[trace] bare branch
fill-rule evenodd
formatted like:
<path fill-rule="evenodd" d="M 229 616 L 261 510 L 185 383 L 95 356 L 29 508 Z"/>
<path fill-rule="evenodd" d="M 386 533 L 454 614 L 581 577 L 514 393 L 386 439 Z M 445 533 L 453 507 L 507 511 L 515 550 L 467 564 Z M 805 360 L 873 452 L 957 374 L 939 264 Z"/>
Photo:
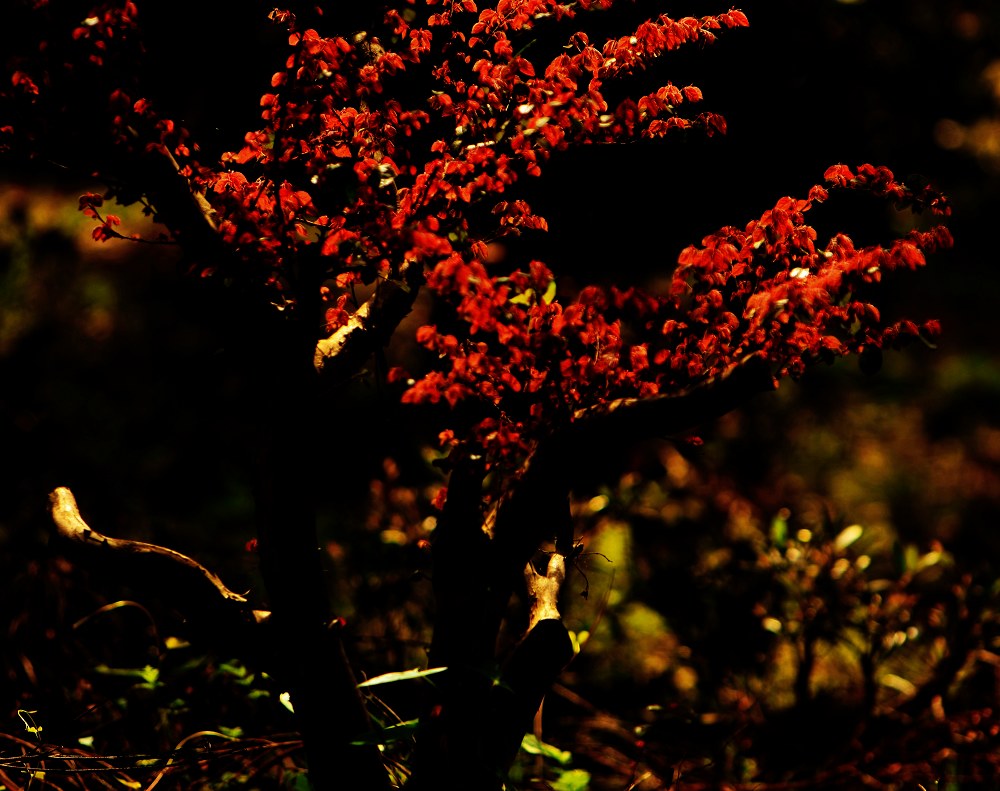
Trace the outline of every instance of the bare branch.
<path fill-rule="evenodd" d="M 173 241 L 181 246 L 185 254 L 195 259 L 219 265 L 233 260 L 233 253 L 224 243 L 219 233 L 216 213 L 205 196 L 184 173 L 182 167 L 167 146 L 154 145 L 126 156 L 119 163 L 121 173 L 104 176 L 109 184 L 123 184 L 145 196 L 143 202 L 153 213 L 153 219 L 167 229 Z"/>
<path fill-rule="evenodd" d="M 176 175 L 179 180 L 178 184 L 187 184 L 188 189 L 186 191 L 190 196 L 188 211 L 194 210 L 195 215 L 199 217 L 206 228 L 214 233 L 218 233 L 218 227 L 215 210 L 211 206 L 203 193 L 193 188 L 187 178 L 183 175 L 179 164 L 168 148 L 164 147 L 160 151 L 165 155 L 170 165 L 172 173 Z M 180 194 L 185 195 L 183 189 Z"/>
<path fill-rule="evenodd" d="M 722 374 L 703 383 L 680 395 L 662 395 L 645 398 L 620 399 L 600 407 L 578 412 L 575 421 L 568 430 L 570 443 L 578 447 L 583 443 L 607 440 L 621 444 L 649 437 L 676 435 L 717 419 L 759 393 L 775 389 L 775 381 L 767 360 L 759 355 L 753 355 L 734 365 Z"/>
<path fill-rule="evenodd" d="M 207 582 L 227 603 L 237 606 L 258 623 L 270 616 L 266 611 L 251 610 L 246 597 L 229 589 L 218 576 L 191 558 L 177 551 L 146 542 L 108 537 L 90 527 L 83 519 L 74 496 L 68 487 L 59 487 L 49 494 L 51 514 L 60 535 L 66 539 L 75 543 L 114 552 L 158 557 L 166 560 L 195 574 Z"/>

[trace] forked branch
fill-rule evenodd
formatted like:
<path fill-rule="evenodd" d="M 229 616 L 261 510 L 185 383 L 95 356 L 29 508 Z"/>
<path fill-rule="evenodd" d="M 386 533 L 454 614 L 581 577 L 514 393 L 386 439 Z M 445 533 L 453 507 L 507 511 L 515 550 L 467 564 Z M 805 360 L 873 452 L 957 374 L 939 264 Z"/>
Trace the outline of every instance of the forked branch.
<path fill-rule="evenodd" d="M 581 473 L 581 465 L 591 464 L 593 456 L 647 438 L 676 436 L 720 417 L 757 394 L 774 389 L 774 379 L 768 362 L 760 356 L 752 356 L 715 378 L 682 395 L 620 400 L 604 406 L 600 411 L 580 412 L 574 422 L 543 440 L 529 459 L 514 491 L 500 502 L 491 531 L 503 551 L 506 577 L 513 569 L 520 569 L 541 543 L 556 536 L 558 550 L 567 554 L 572 548 L 572 526 L 568 516 L 568 497 L 572 482 Z M 538 519 L 540 512 L 549 518 Z"/>

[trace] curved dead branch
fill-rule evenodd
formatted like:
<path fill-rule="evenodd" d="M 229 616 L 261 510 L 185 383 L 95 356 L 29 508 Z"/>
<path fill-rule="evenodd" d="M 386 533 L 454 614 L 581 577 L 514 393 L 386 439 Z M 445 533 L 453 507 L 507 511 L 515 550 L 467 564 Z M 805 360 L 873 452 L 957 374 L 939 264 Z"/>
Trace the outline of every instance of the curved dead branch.
<path fill-rule="evenodd" d="M 183 570 L 187 574 L 192 574 L 208 583 L 227 605 L 238 608 L 245 616 L 257 622 L 265 621 L 271 615 L 265 611 L 252 609 L 246 597 L 229 589 L 218 576 L 191 558 L 175 550 L 146 542 L 108 537 L 90 527 L 81 516 L 76 500 L 70 489 L 63 487 L 58 487 L 50 493 L 50 511 L 60 536 L 74 543 L 113 553 L 158 557 Z"/>

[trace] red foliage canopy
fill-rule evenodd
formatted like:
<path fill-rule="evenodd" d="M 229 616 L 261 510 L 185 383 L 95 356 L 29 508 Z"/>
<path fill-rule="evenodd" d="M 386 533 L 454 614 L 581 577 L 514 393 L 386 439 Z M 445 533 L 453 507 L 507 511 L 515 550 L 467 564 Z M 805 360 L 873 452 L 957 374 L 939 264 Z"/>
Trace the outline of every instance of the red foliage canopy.
<path fill-rule="evenodd" d="M 887 271 L 921 267 L 926 253 L 951 244 L 944 226 L 911 231 L 887 246 L 857 247 L 842 233 L 820 246 L 806 214 L 828 199 L 828 189 L 865 191 L 917 212 L 947 215 L 947 201 L 929 189 L 909 190 L 886 167 L 833 165 L 805 199 L 785 198 L 745 227 L 728 226 L 683 251 L 665 293 L 587 287 L 563 303 L 552 271 L 536 260 L 524 271 L 500 271 L 488 262 L 487 245 L 498 238 L 548 226 L 515 191 L 519 179 L 540 175 L 548 157 L 573 145 L 629 142 L 697 128 L 710 135 L 726 131 L 722 116 L 689 110 L 703 98 L 699 88 L 668 83 L 646 95 L 609 104 L 605 88 L 633 77 L 670 49 L 714 42 L 718 31 L 748 25 L 742 11 L 676 20 L 661 14 L 624 35 L 594 43 L 584 31 L 561 36 L 566 21 L 599 15 L 615 0 L 506 0 L 480 9 L 473 0 L 398 2 L 373 29 L 344 36 L 302 27 L 293 11 L 274 9 L 269 18 L 287 31 L 287 55 L 260 101 L 262 126 L 245 134 L 242 146 L 211 161 L 202 157 L 193 133 L 160 114 L 136 77 L 116 65 L 143 48 L 136 2 L 99 3 L 82 23 L 45 46 L 74 54 L 56 64 L 46 51 L 13 58 L 3 104 L 19 115 L 2 123 L 3 147 L 40 153 L 58 137 L 44 120 L 84 84 L 95 111 L 93 125 L 112 137 L 117 163 L 155 153 L 169 160 L 197 199 L 201 216 L 233 254 L 227 262 L 195 254 L 200 273 L 259 279 L 273 289 L 272 301 L 293 313 L 316 288 L 326 304 L 325 322 L 315 321 L 316 336 L 330 335 L 317 357 L 318 367 L 343 350 L 348 334 L 375 321 L 381 302 L 356 311 L 349 297 L 354 283 L 398 286 L 404 293 L 429 288 L 448 315 L 448 328 L 424 326 L 417 341 L 438 356 L 431 371 L 391 374 L 405 383 L 404 402 L 477 403 L 479 417 L 462 437 L 468 451 L 517 465 L 541 435 L 620 400 L 683 392 L 722 374 L 754 355 L 770 361 L 775 376 L 798 375 L 811 363 L 937 333 L 937 323 L 883 325 L 878 309 L 858 295 Z M 95 238 L 119 237 L 118 217 L 98 214 L 99 201 L 91 195 L 80 206 L 100 221 Z M 163 217 L 182 244 L 190 229 Z M 445 430 L 441 441 L 455 444 L 456 432 Z M 49 4 L 33 3 L 42 15 Z"/>

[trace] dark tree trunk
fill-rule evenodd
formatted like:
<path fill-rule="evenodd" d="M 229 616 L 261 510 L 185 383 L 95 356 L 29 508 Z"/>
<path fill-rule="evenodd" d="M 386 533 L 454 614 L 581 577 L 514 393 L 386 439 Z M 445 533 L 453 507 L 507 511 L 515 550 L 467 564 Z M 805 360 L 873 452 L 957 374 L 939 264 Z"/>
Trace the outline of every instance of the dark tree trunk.
<path fill-rule="evenodd" d="M 267 327 L 267 336 L 254 346 L 253 408 L 255 453 L 255 488 L 261 569 L 274 618 L 276 662 L 285 674 L 304 741 L 310 780 L 315 790 L 352 789 L 378 791 L 389 788 L 388 778 L 376 746 L 351 746 L 370 729 L 370 722 L 338 632 L 329 628 L 331 612 L 316 530 L 315 493 L 322 448 L 318 447 L 317 380 L 312 365 L 312 347 L 290 324 L 277 323 Z"/>

